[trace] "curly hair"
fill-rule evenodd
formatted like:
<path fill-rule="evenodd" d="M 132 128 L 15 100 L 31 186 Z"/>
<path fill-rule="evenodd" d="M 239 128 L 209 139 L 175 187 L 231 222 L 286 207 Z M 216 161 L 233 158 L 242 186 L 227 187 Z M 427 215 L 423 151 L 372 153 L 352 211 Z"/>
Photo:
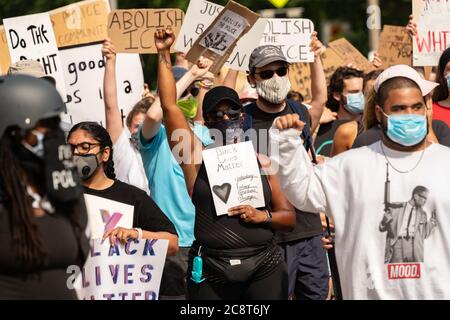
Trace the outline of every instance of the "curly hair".
<path fill-rule="evenodd" d="M 83 130 L 90 134 L 92 138 L 100 143 L 100 147 L 103 151 L 108 146 L 110 150 L 110 155 L 108 160 L 103 164 L 103 168 L 105 173 L 107 177 L 111 179 L 115 179 L 116 177 L 114 169 L 113 154 L 113 144 L 110 136 L 106 129 L 97 123 L 95 122 L 81 122 L 73 126 L 68 135 L 68 140 L 75 131 L 79 130 Z"/>
<path fill-rule="evenodd" d="M 342 93 L 344 89 L 344 80 L 354 78 L 364 78 L 364 72 L 350 67 L 338 67 L 335 71 L 331 77 L 330 82 L 328 88 L 328 99 L 326 103 L 327 107 L 334 112 L 338 112 L 340 106 L 340 102 L 335 99 L 333 95 L 335 93 Z"/>

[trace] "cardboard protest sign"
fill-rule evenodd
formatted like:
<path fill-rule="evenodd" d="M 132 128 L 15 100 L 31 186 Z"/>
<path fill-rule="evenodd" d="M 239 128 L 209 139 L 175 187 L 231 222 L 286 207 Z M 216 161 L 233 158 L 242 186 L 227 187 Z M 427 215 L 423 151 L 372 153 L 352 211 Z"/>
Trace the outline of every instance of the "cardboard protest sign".
<path fill-rule="evenodd" d="M 85 194 L 84 197 L 88 214 L 88 233 L 91 239 L 102 239 L 105 233 L 119 227 L 132 229 L 133 225 L 134 207 L 130 205 L 107 199 L 91 195 Z"/>
<path fill-rule="evenodd" d="M 314 53 L 310 51 L 311 34 L 314 32 L 314 25 L 312 21 L 308 19 L 267 19 L 268 22 L 262 39 L 260 45 L 272 45 L 280 47 L 282 49 L 285 56 L 290 63 L 301 62 L 314 62 Z"/>
<path fill-rule="evenodd" d="M 115 10 L 110 13 L 108 17 L 108 34 L 116 48 L 117 52 L 136 53 L 157 53 L 154 41 L 154 34 L 157 29 L 171 27 L 177 36 L 182 26 L 184 16 L 184 12 L 180 9 L 128 9 L 126 10 Z"/>
<path fill-rule="evenodd" d="M 0 75 L 6 74 L 8 71 L 11 62 L 6 36 L 6 34 L 3 26 L 0 26 Z"/>
<path fill-rule="evenodd" d="M 342 38 L 329 43 L 329 47 L 337 54 L 344 64 L 348 62 L 353 64 L 358 68 L 365 72 L 369 72 L 375 69 L 372 64 L 368 61 L 366 57 L 359 52 L 349 41 L 344 38 Z"/>
<path fill-rule="evenodd" d="M 411 39 L 405 27 L 399 26 L 385 25 L 381 34 L 380 39 L 380 43 L 378 52 L 383 63 L 381 68 L 387 68 L 394 65 L 400 64 L 411 65 L 412 43 Z"/>
<path fill-rule="evenodd" d="M 108 0 L 90 0 L 79 2 L 53 10 L 49 12 L 53 27 L 58 47 L 61 48 L 77 45 L 103 41 L 107 36 L 107 18 L 110 8 Z"/>
<path fill-rule="evenodd" d="M 64 72 L 67 96 L 65 100 L 67 108 L 67 114 L 63 115 L 64 121 L 73 124 L 83 121 L 95 121 L 105 125 L 105 114 L 103 92 L 103 83 L 105 68 L 105 62 L 102 56 L 101 50 L 102 44 L 96 44 L 60 50 L 60 54 Z M 144 81 L 139 55 L 135 54 L 117 54 L 116 63 L 116 80 L 119 107 L 122 115 L 123 123 L 126 116 L 134 105 L 140 100 L 143 89 Z"/>
<path fill-rule="evenodd" d="M 227 214 L 230 207 L 247 204 L 257 208 L 266 206 L 265 205 L 261 176 L 254 149 L 251 141 L 241 143 L 233 144 L 206 150 L 202 152 L 216 211 L 218 216 Z"/>
<path fill-rule="evenodd" d="M 33 59 L 40 62 L 46 74 L 56 79 L 56 86 L 63 99 L 65 96 L 65 88 L 63 72 L 58 50 L 49 15 L 48 13 L 37 14 L 5 19 L 3 20 L 8 44 L 9 51 L 12 63 L 22 60 L 29 59 Z"/>
<path fill-rule="evenodd" d="M 434 0 L 413 0 L 413 11 L 414 19 L 417 24 L 418 29 L 418 33 L 413 42 L 413 66 L 436 66 L 443 51 L 450 46 L 450 1 Z"/>
<path fill-rule="evenodd" d="M 201 55 L 212 60 L 213 64 L 209 70 L 213 73 L 217 73 L 231 54 L 240 38 L 251 29 L 258 19 L 259 16 L 247 8 L 231 0 L 227 5 L 218 15 L 208 28 L 203 32 L 186 55 L 186 59 L 195 63 Z"/>
<path fill-rule="evenodd" d="M 309 64 L 305 63 L 295 63 L 290 65 L 289 77 L 291 84 L 291 90 L 296 91 L 302 94 L 305 102 L 309 102 L 312 98 L 311 91 L 311 74 Z"/>
<path fill-rule="evenodd" d="M 101 242 L 101 239 L 91 241 L 90 253 L 82 270 L 75 268 L 69 269 L 68 273 L 73 272 L 69 277 L 68 282 L 77 291 L 77 295 L 80 300 L 157 300 L 159 296 L 159 292 L 162 274 L 168 247 L 168 240 L 162 239 L 149 240 L 145 239 L 129 239 L 124 246 L 120 245 L 116 242 L 115 246 L 111 246 L 109 241 Z M 76 271 L 82 271 L 77 274 Z"/>
<path fill-rule="evenodd" d="M 191 0 L 187 9 L 185 19 L 176 42 L 175 47 L 176 51 L 187 53 L 198 38 L 215 19 L 224 7 L 220 5 L 204 0 Z M 247 71 L 248 67 L 249 57 L 253 49 L 257 47 L 266 28 L 267 23 L 266 19 L 258 19 L 249 32 L 242 36 L 238 41 L 236 46 L 230 55 L 225 65 L 235 70 L 243 71 Z"/>

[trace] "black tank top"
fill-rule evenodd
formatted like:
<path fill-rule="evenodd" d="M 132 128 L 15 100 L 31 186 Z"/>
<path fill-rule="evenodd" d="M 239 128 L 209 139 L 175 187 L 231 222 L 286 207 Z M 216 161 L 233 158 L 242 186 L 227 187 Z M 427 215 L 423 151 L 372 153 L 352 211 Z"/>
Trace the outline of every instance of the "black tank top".
<path fill-rule="evenodd" d="M 262 245 L 271 243 L 274 236 L 273 230 L 269 227 L 263 224 L 244 223 L 239 216 L 234 216 L 230 217 L 226 215 L 217 216 L 207 174 L 205 165 L 202 163 L 194 187 L 192 197 L 192 201 L 196 209 L 195 226 L 194 230 L 196 241 L 203 246 L 216 249 L 225 249 L 242 248 Z M 267 208 L 270 208 L 271 196 L 271 189 L 267 177 L 261 176 L 265 201 Z M 257 208 L 263 210 L 266 208 Z"/>

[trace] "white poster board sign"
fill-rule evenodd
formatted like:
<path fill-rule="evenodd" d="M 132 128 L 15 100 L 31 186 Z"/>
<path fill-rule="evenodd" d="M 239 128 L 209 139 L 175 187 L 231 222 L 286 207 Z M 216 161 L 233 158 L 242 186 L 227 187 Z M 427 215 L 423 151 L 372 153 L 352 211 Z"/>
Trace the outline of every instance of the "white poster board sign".
<path fill-rule="evenodd" d="M 187 53 L 201 34 L 205 31 L 218 15 L 224 7 L 220 5 L 204 0 L 191 0 L 188 7 L 183 24 L 177 39 L 175 46 L 176 51 Z M 238 40 L 237 44 L 230 56 L 225 66 L 229 67 L 235 70 L 244 71 L 248 70 L 248 64 L 250 55 L 254 48 L 258 46 L 266 28 L 266 19 L 259 19 L 248 33 Z"/>
<path fill-rule="evenodd" d="M 436 66 L 443 51 L 450 46 L 450 1 L 434 0 L 413 0 L 413 15 L 418 27 L 418 34 L 413 41 L 413 66 Z"/>
<path fill-rule="evenodd" d="M 20 60 L 31 59 L 39 61 L 43 67 L 46 74 L 53 77 L 56 81 L 56 86 L 63 99 L 65 96 L 65 88 L 63 71 L 55 38 L 50 17 L 48 13 L 41 13 L 32 15 L 3 19 L 11 60 L 12 64 Z"/>
<path fill-rule="evenodd" d="M 95 121 L 105 125 L 105 111 L 104 106 L 103 83 L 105 68 L 105 62 L 101 53 L 102 44 L 95 44 L 68 49 L 64 49 L 60 51 L 66 85 L 66 98 L 67 114 L 63 116 L 64 121 L 73 124 L 83 121 Z M 117 54 L 116 67 L 117 86 L 119 107 L 121 112 L 124 125 L 126 115 L 141 98 L 144 84 L 144 79 L 140 60 L 138 54 Z"/>
<path fill-rule="evenodd" d="M 91 239 L 102 239 L 105 233 L 119 227 L 131 229 L 133 225 L 134 207 L 126 204 L 96 196 L 85 194 L 84 197 L 88 214 L 88 233 Z"/>
<path fill-rule="evenodd" d="M 131 239 L 123 246 L 116 243 L 114 247 L 110 245 L 109 241 L 92 240 L 90 253 L 83 269 L 76 279 L 73 284 L 77 291 L 78 298 L 81 300 L 157 300 L 159 295 L 160 284 L 167 252 L 169 241 L 164 239 L 152 240 L 140 239 Z"/>
<path fill-rule="evenodd" d="M 280 47 L 286 57 L 290 63 L 305 62 L 314 62 L 314 53 L 310 51 L 311 36 L 314 30 L 314 25 L 312 21 L 308 19 L 267 19 L 266 29 L 259 45 L 272 45 Z"/>
<path fill-rule="evenodd" d="M 217 216 L 228 214 L 228 209 L 240 205 L 250 205 L 256 208 L 265 206 L 264 196 L 260 171 L 253 145 L 251 141 L 250 141 L 204 150 L 202 153 L 216 210 Z"/>

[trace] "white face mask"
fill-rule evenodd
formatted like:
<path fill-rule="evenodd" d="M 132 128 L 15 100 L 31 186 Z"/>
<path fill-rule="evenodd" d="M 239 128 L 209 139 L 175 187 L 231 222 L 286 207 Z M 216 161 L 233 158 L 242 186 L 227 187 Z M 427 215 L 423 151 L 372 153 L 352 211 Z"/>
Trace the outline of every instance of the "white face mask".
<path fill-rule="evenodd" d="M 279 104 L 285 100 L 288 94 L 291 89 L 291 84 L 289 80 L 288 76 L 280 77 L 274 75 L 272 78 L 256 83 L 256 88 L 258 95 L 269 102 L 275 104 Z"/>
<path fill-rule="evenodd" d="M 24 147 L 26 148 L 40 158 L 43 158 L 44 156 L 44 140 L 45 134 L 39 131 L 35 130 L 33 130 L 32 133 L 36 136 L 37 142 L 35 146 L 32 146 L 25 142 L 23 142 Z"/>

